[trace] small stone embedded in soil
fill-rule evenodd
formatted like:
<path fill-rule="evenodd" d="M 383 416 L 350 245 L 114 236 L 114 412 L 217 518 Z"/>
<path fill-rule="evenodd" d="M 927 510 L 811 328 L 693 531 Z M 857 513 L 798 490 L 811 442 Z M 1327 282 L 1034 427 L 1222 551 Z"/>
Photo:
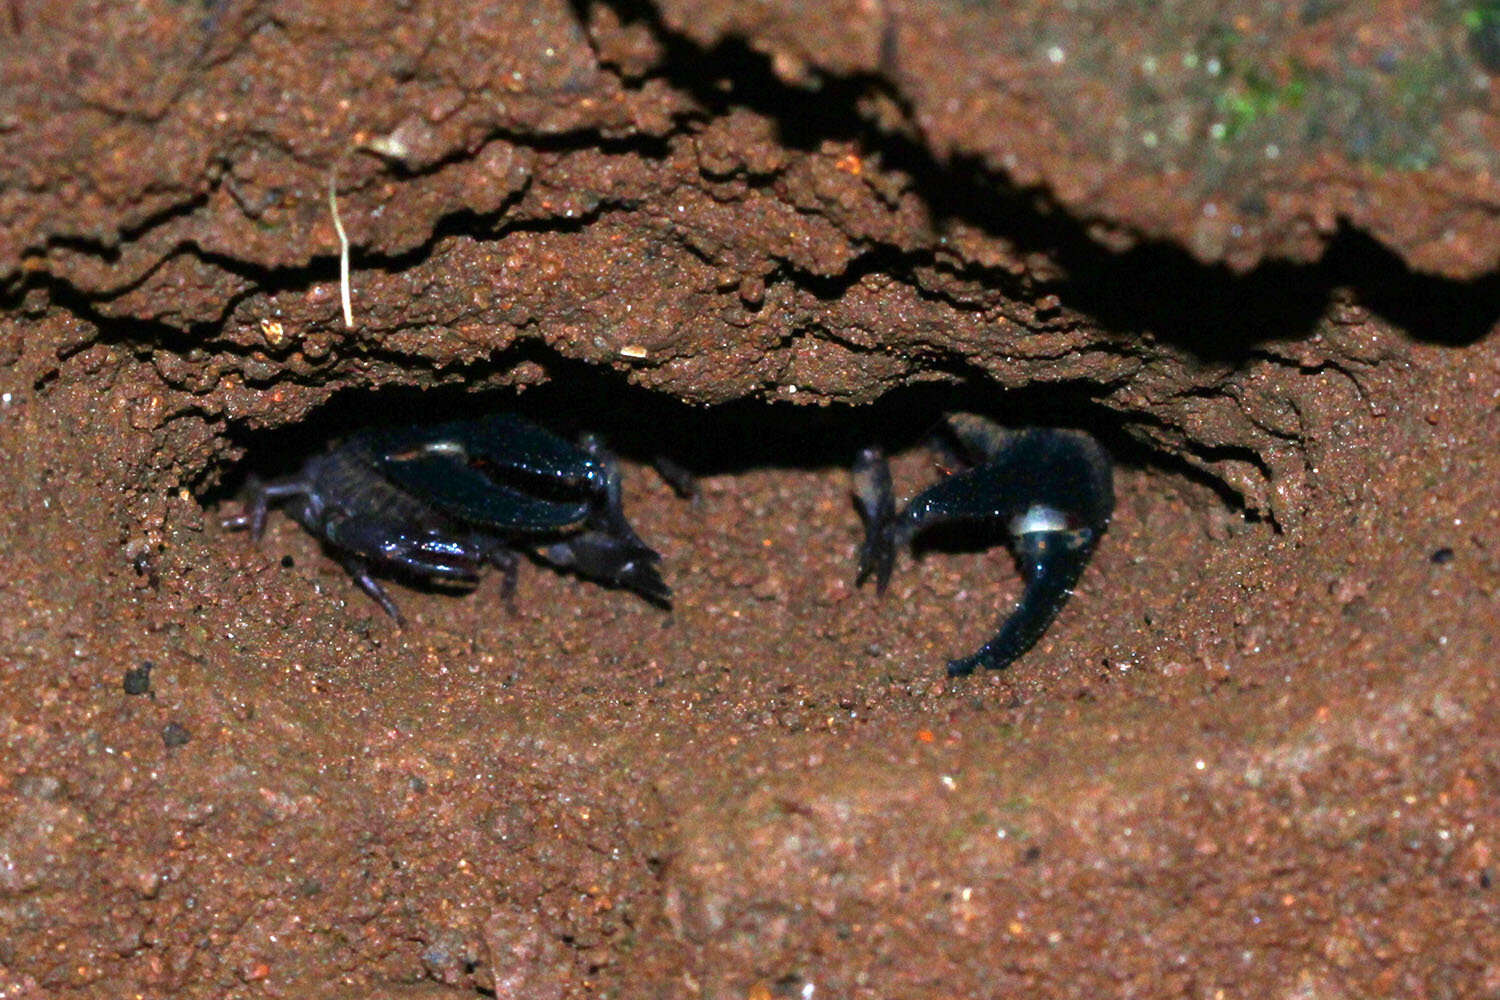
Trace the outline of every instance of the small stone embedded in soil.
<path fill-rule="evenodd" d="M 483 937 L 493 977 L 493 995 L 531 1000 L 551 1000 L 564 996 L 569 977 L 568 959 L 559 942 L 545 931 L 537 915 L 519 906 L 506 906 L 490 914 L 483 927 Z"/>
<path fill-rule="evenodd" d="M 1430 554 L 1429 558 L 1431 562 L 1437 565 L 1446 565 L 1452 562 L 1455 557 L 1454 549 L 1444 546 L 1437 549 Z"/>
<path fill-rule="evenodd" d="M 429 977 L 448 986 L 457 986 L 479 965 L 478 942 L 470 940 L 464 932 L 456 928 L 441 928 L 436 930 L 421 956 L 421 960 Z"/>
<path fill-rule="evenodd" d="M 178 723 L 173 722 L 165 725 L 162 730 L 162 738 L 165 746 L 170 750 L 187 744 L 191 738 L 189 731 Z"/>
<path fill-rule="evenodd" d="M 155 664 L 151 661 L 144 661 L 138 666 L 127 670 L 123 675 L 122 688 L 126 695 L 134 696 L 151 694 L 150 676 Z"/>
<path fill-rule="evenodd" d="M 794 1000 L 813 996 L 815 992 L 815 984 L 796 974 L 788 974 L 782 976 L 773 982 L 762 980 L 753 984 L 746 993 L 748 1000 Z"/>
<path fill-rule="evenodd" d="M 17 793 L 23 797 L 43 801 L 55 801 L 62 790 L 62 783 L 57 777 L 50 775 L 23 775 L 15 781 L 14 787 Z"/>

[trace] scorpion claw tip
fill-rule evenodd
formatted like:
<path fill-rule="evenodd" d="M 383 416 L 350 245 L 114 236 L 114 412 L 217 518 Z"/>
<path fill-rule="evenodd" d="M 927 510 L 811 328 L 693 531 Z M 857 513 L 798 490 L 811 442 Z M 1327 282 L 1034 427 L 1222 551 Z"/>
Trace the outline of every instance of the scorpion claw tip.
<path fill-rule="evenodd" d="M 964 677 L 973 674 L 978 664 L 975 657 L 968 657 L 949 661 L 946 668 L 946 675 L 950 677 Z"/>

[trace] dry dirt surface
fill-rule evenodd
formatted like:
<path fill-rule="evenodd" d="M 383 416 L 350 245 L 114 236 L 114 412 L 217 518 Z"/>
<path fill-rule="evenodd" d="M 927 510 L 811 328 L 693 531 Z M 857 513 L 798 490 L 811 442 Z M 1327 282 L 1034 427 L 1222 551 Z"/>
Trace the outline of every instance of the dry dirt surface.
<path fill-rule="evenodd" d="M 1500 168 L 1500 4 L 1482 0 L 990 4 L 979 0 L 442 3 L 290 0 L 3 1 L 0 14 L 0 997 L 505 998 L 1500 997 Z M 392 584 L 409 626 L 399 630 L 308 534 L 278 514 L 260 543 L 220 528 L 248 475 L 274 476 L 353 428 L 516 409 L 566 435 L 597 431 L 622 458 L 628 515 L 664 556 L 671 609 L 526 563 L 512 611 L 491 574 L 470 594 Z M 947 410 L 1092 431 L 1117 458 L 1117 513 L 1073 600 L 1038 647 L 1007 671 L 948 680 L 942 664 L 986 639 L 1020 587 L 1006 549 L 959 536 L 902 561 L 884 598 L 852 583 L 859 531 L 847 466 L 865 444 L 888 448 L 902 498 L 941 475 L 926 439 Z M 697 475 L 697 497 L 682 499 L 651 467 L 665 459 Z"/>

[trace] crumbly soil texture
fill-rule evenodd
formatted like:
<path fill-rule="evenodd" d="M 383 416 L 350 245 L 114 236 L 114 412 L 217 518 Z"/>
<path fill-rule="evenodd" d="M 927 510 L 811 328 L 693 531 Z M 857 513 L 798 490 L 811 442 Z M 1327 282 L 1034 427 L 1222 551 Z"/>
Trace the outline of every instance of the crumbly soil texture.
<path fill-rule="evenodd" d="M 0 16 L 0 997 L 573 998 L 1500 997 L 1500 594 L 1500 8 L 1491 2 L 1062 4 L 971 0 L 486 2 L 257 0 L 7 1 Z M 313 537 L 279 514 L 259 542 L 222 528 L 249 476 L 275 476 L 354 428 L 517 410 L 562 434 L 599 433 L 620 458 L 628 516 L 664 557 L 671 608 L 526 562 L 512 607 L 493 573 L 470 592 L 393 581 L 407 628 L 386 618 Z M 942 666 L 988 638 L 1020 589 L 1012 559 L 991 535 L 948 534 L 900 563 L 884 596 L 853 584 L 859 529 L 847 467 L 862 446 L 887 448 L 901 498 L 944 474 L 930 432 L 956 410 L 1092 432 L 1117 460 L 1115 518 L 1069 605 L 1037 647 L 1007 671 L 949 680 Z M 691 471 L 696 494 L 681 497 L 653 466 Z"/>

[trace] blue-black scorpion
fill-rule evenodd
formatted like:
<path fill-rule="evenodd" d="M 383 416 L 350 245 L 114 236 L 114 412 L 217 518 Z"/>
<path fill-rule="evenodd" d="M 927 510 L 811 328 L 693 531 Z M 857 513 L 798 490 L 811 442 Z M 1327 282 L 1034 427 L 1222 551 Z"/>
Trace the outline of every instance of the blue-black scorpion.
<path fill-rule="evenodd" d="M 853 470 L 854 492 L 865 527 L 856 583 L 874 575 L 878 592 L 886 589 L 898 549 L 907 548 L 922 530 L 943 522 L 987 520 L 1002 524 L 1025 581 L 1025 592 L 994 638 L 972 655 L 948 662 L 949 676 L 968 675 L 978 668 L 1003 669 L 1024 654 L 1038 641 L 1065 604 L 1109 522 L 1114 506 L 1112 467 L 1107 453 L 1094 439 L 1083 432 L 1037 428 L 1011 432 L 973 414 L 953 414 L 946 421 L 970 465 L 917 494 L 897 515 L 886 458 L 878 448 L 867 448 L 858 455 Z"/>
<path fill-rule="evenodd" d="M 592 437 L 577 446 L 516 415 L 504 414 L 427 426 L 364 430 L 343 439 L 306 461 L 295 475 L 266 482 L 251 480 L 244 512 L 223 522 L 228 528 L 246 528 L 258 539 L 272 504 L 285 504 L 290 515 L 331 550 L 362 589 L 396 621 L 404 624 L 400 611 L 373 574 L 377 569 L 472 585 L 485 563 L 496 565 L 503 574 L 502 592 L 508 600 L 514 592 L 519 553 L 528 551 L 545 563 L 639 593 L 652 602 L 666 603 L 671 593 L 658 572 L 659 555 L 636 534 L 623 515 L 619 477 L 612 460 Z"/>
<path fill-rule="evenodd" d="M 399 624 L 403 616 L 374 575 L 378 569 L 472 585 L 486 562 L 500 567 L 504 597 L 513 595 L 520 553 L 665 604 L 671 595 L 657 568 L 661 557 L 637 535 L 623 514 L 619 475 L 609 454 L 590 436 L 577 446 L 513 414 L 425 426 L 366 430 L 337 441 L 291 476 L 266 482 L 251 480 L 244 512 L 223 522 L 260 537 L 272 504 L 286 504 L 290 515 L 331 550 L 359 585 Z M 888 585 L 897 554 L 930 526 L 953 521 L 988 521 L 1002 524 L 1026 582 L 1024 594 L 995 637 L 971 656 L 948 662 L 950 677 L 1006 667 L 1035 645 L 1065 604 L 1109 522 L 1115 504 L 1111 462 L 1103 447 L 1083 432 L 1037 428 L 1011 432 L 973 414 L 952 414 L 946 420 L 966 467 L 925 489 L 897 514 L 888 466 L 880 448 L 860 451 L 854 466 L 854 492 L 865 528 L 856 583 L 873 576 L 881 593 Z"/>

